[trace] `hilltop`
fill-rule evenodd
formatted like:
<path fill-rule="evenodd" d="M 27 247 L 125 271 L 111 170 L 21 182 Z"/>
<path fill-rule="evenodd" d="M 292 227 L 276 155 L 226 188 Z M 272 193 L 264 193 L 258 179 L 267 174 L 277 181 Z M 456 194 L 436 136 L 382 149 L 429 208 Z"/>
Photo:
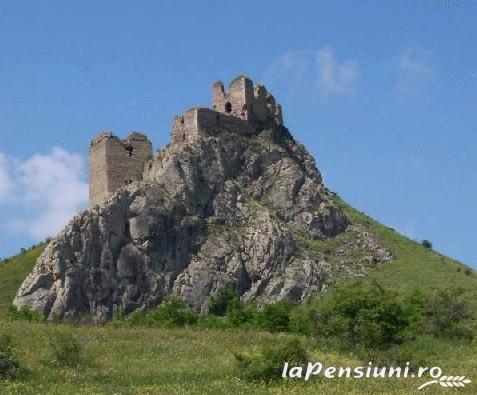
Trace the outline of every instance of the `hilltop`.
<path fill-rule="evenodd" d="M 242 300 L 260 305 L 286 299 L 301 302 L 335 284 L 352 278 L 379 279 L 404 290 L 416 283 L 425 288 L 441 282 L 454 280 L 474 291 L 475 278 L 461 265 L 411 242 L 350 208 L 325 186 L 313 158 L 284 125 L 281 107 L 263 85 L 255 85 L 246 77 L 240 76 L 232 81 L 226 92 L 221 82 L 213 84 L 213 108 L 192 108 L 174 119 L 170 143 L 153 157 L 151 146 L 146 136 L 135 132 L 123 141 L 110 133 L 102 133 L 90 146 L 90 209 L 77 215 L 57 237 L 49 243 L 16 295 L 15 305 L 32 307 L 48 318 L 65 319 L 88 315 L 96 322 L 104 322 L 116 314 L 157 307 L 167 295 L 176 295 L 198 312 L 206 313 L 212 296 L 225 287 L 232 285 Z"/>

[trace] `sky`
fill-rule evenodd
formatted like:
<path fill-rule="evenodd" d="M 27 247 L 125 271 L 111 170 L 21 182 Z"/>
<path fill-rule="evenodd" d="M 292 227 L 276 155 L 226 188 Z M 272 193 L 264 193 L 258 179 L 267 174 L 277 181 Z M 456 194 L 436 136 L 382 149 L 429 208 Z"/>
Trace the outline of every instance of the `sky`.
<path fill-rule="evenodd" d="M 158 149 L 168 142 L 172 118 L 194 105 L 211 106 L 211 83 L 218 79 L 228 83 L 235 75 L 246 74 L 256 82 L 264 83 L 282 105 L 285 123 L 297 140 L 304 144 L 315 158 L 327 186 L 352 205 L 415 240 L 429 239 L 436 250 L 477 268 L 477 23 L 477 3 L 469 0 L 437 1 L 262 1 L 117 1 L 0 1 L 0 257 L 5 257 L 59 232 L 74 214 L 88 206 L 87 155 L 89 140 L 106 129 L 124 138 L 132 129 L 146 133 Z"/>

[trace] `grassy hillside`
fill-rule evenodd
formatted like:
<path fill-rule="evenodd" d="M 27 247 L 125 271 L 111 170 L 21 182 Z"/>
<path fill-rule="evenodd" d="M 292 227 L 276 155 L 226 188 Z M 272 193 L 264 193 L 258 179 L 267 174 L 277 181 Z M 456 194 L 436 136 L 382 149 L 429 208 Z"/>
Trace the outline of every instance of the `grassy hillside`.
<path fill-rule="evenodd" d="M 20 285 L 24 279 L 32 269 L 36 260 L 43 250 L 46 245 L 42 244 L 38 246 L 0 263 L 0 316 L 3 315 L 6 310 L 11 303 Z"/>
<path fill-rule="evenodd" d="M 391 263 L 378 266 L 370 271 L 367 281 L 374 279 L 404 296 L 416 288 L 428 292 L 435 288 L 461 287 L 467 291 L 477 310 L 477 277 L 474 271 L 459 262 L 442 255 L 416 242 L 405 237 L 394 230 L 381 224 L 343 202 L 339 201 L 338 203 L 346 213 L 349 219 L 354 223 L 361 223 L 367 230 L 378 237 L 380 245 L 392 252 L 395 257 Z"/>

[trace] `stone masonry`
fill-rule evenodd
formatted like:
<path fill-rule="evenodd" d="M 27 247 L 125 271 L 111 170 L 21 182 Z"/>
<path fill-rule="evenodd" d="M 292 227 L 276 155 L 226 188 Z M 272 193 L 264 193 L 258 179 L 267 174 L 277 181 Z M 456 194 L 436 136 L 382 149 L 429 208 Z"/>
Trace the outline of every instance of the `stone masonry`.
<path fill-rule="evenodd" d="M 152 158 L 152 145 L 145 135 L 135 132 L 131 134 L 125 139 L 121 140 L 109 132 L 101 134 L 90 143 L 89 153 L 90 205 L 93 206 L 100 204 L 109 196 L 121 187 L 142 179 L 145 163 Z"/>

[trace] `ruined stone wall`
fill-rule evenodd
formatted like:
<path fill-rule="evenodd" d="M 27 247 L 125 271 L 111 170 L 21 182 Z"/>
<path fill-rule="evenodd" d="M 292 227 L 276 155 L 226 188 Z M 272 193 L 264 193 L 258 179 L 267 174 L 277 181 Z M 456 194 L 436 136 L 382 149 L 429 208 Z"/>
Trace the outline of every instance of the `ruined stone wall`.
<path fill-rule="evenodd" d="M 103 133 L 91 142 L 89 149 L 89 199 L 91 207 L 92 205 L 99 204 L 108 193 L 108 181 L 107 170 L 108 166 L 107 161 L 107 140 L 113 136 L 109 133 Z"/>
<path fill-rule="evenodd" d="M 142 179 L 145 163 L 152 159 L 152 145 L 146 136 L 140 133 L 132 132 L 123 142 L 126 146 L 126 150 L 128 151 L 127 158 L 125 162 L 123 180 L 125 182 L 140 180 Z"/>
<path fill-rule="evenodd" d="M 176 144 L 182 144 L 196 139 L 198 135 L 197 120 L 197 109 L 195 108 L 190 109 L 180 116 L 175 117 L 173 122 L 172 129 L 171 143 Z"/>
<path fill-rule="evenodd" d="M 248 135 L 253 134 L 256 130 L 245 120 L 236 117 L 232 117 L 207 108 L 197 108 L 197 123 L 198 133 L 201 135 L 209 134 L 210 135 L 216 135 L 220 133 L 225 132 Z"/>
<path fill-rule="evenodd" d="M 238 76 L 229 84 L 229 89 L 225 91 L 223 83 L 219 81 L 213 84 L 212 91 L 213 108 L 219 112 L 243 119 L 256 126 L 260 125 L 265 127 L 275 125 L 282 125 L 282 117 L 281 108 L 276 102 L 274 98 L 263 85 L 258 85 L 254 86 L 251 80 L 243 76 Z"/>
<path fill-rule="evenodd" d="M 134 181 L 141 180 L 145 164 L 148 160 L 152 159 L 152 146 L 149 140 L 143 135 L 139 133 L 133 133 L 124 140 L 122 140 L 110 133 L 103 133 L 91 142 L 89 153 L 90 201 L 91 206 L 101 204 L 107 197 L 118 189 Z"/>
<path fill-rule="evenodd" d="M 249 119 L 250 105 L 254 101 L 253 82 L 245 76 L 238 76 L 229 84 L 229 89 L 225 93 L 223 83 L 219 81 L 213 84 L 213 108 L 217 111 L 238 117 L 244 119 Z"/>
<path fill-rule="evenodd" d="M 198 137 L 208 135 L 217 135 L 225 132 L 249 135 L 257 130 L 245 120 L 231 116 L 206 108 L 193 108 L 184 113 L 183 115 L 175 118 L 173 124 L 171 142 L 174 144 L 183 144 L 196 140 Z"/>

